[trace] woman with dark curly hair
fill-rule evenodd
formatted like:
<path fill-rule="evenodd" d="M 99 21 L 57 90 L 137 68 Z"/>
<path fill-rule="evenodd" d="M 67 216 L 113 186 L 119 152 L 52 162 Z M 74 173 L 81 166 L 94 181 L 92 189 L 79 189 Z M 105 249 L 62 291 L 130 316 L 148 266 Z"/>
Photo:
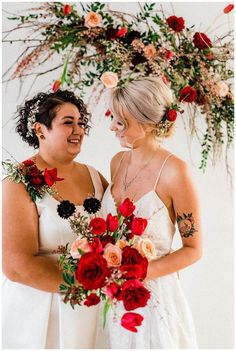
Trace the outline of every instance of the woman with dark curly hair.
<path fill-rule="evenodd" d="M 36 154 L 21 164 L 26 171 L 30 173 L 31 185 L 30 189 L 22 182 L 12 182 L 8 176 L 3 182 L 3 271 L 5 275 L 3 289 L 3 348 L 39 349 L 50 348 L 93 348 L 96 331 L 97 307 L 76 306 L 74 311 L 69 304 L 64 304 L 58 292 L 62 277 L 58 263 L 58 254 L 54 252 L 61 245 L 73 242 L 76 238 L 70 227 L 69 223 L 66 219 L 70 214 L 71 209 L 78 208 L 83 212 L 83 201 L 89 197 L 93 196 L 100 200 L 107 185 L 106 180 L 92 167 L 74 161 L 75 157 L 80 153 L 84 135 L 88 133 L 90 117 L 82 100 L 69 91 L 58 91 L 54 93 L 41 93 L 21 106 L 18 111 L 18 117 L 16 130 L 27 144 L 39 150 Z M 32 188 L 36 193 L 47 185 L 51 185 L 52 194 L 44 192 L 33 201 Z M 45 179 L 41 176 L 44 169 Z M 47 179 L 47 184 L 41 183 Z M 31 196 L 28 195 L 31 188 Z"/>

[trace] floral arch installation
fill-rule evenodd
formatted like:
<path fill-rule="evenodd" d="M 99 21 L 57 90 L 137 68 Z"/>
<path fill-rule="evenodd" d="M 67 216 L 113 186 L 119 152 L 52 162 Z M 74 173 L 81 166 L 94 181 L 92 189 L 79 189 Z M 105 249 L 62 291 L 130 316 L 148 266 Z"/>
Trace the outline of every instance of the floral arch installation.
<path fill-rule="evenodd" d="M 225 158 L 227 162 L 227 153 L 233 141 L 234 113 L 234 107 L 232 87 L 233 77 L 232 65 L 233 55 L 233 33 L 230 29 L 220 37 L 208 35 L 208 31 L 198 32 L 194 25 L 187 27 L 184 18 L 173 15 L 166 15 L 159 3 L 138 3 L 140 11 L 135 14 L 120 12 L 110 9 L 109 3 L 88 3 L 64 4 L 59 2 L 49 3 L 44 2 L 37 7 L 31 9 L 24 15 L 9 15 L 9 20 L 16 21 L 18 25 L 10 31 L 3 34 L 3 43 L 14 43 L 14 39 L 9 38 L 17 31 L 27 29 L 27 35 L 22 39 L 16 39 L 28 45 L 15 62 L 3 75 L 4 82 L 16 79 L 23 81 L 26 76 L 33 75 L 34 81 L 39 77 L 54 72 L 55 76 L 54 82 L 49 81 L 48 86 L 55 91 L 60 88 L 69 88 L 80 94 L 95 106 L 106 89 L 122 85 L 138 76 L 159 76 L 172 88 L 175 98 L 175 109 L 185 113 L 181 116 L 189 129 L 190 134 L 198 138 L 201 145 L 201 161 L 200 168 L 204 171 L 210 157 L 214 163 L 226 151 Z M 229 16 L 235 5 L 230 4 L 224 8 L 219 16 Z M 196 122 L 199 115 L 203 116 L 203 126 L 199 129 Z"/>

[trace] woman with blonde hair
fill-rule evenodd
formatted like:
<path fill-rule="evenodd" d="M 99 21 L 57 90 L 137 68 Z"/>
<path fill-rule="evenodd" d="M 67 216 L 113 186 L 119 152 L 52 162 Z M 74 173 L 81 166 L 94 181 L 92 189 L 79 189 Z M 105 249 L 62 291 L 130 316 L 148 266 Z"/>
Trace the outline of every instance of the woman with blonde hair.
<path fill-rule="evenodd" d="M 113 312 L 109 312 L 109 319 L 104 330 L 100 329 L 96 348 L 161 348 L 196 348 L 197 344 L 193 322 L 190 310 L 181 287 L 177 272 L 194 263 L 201 258 L 201 230 L 198 197 L 190 172 L 185 162 L 161 146 L 161 140 L 171 134 L 176 116 L 176 108 L 171 91 L 161 78 L 153 77 L 134 79 L 122 87 L 117 87 L 112 90 L 110 97 L 109 108 L 113 117 L 110 128 L 119 140 L 122 147 L 131 149 L 117 153 L 111 161 L 111 182 L 103 196 L 102 207 L 104 214 L 110 213 L 116 215 L 118 206 L 126 198 L 130 198 L 135 204 L 134 216 L 148 218 L 148 225 L 142 237 L 151 240 L 154 246 L 155 254 L 149 262 L 145 284 L 151 293 L 151 300 L 145 308 L 140 309 L 140 314 L 145 318 L 137 333 L 133 333 L 120 327 Z M 178 231 L 183 243 L 179 249 L 171 253 L 171 248 L 174 235 Z M 123 309 L 122 305 L 118 301 L 116 313 L 122 315 Z"/>

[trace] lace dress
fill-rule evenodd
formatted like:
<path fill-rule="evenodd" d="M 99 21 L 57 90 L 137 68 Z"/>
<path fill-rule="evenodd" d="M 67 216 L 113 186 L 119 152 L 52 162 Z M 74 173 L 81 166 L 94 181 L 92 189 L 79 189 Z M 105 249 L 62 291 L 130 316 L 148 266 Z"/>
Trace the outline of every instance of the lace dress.
<path fill-rule="evenodd" d="M 103 329 L 101 317 L 99 322 L 96 348 L 138 349 L 141 348 L 145 349 L 186 348 L 197 348 L 195 330 L 190 310 L 182 289 L 180 283 L 177 273 L 173 273 L 145 283 L 146 287 L 151 291 L 151 298 L 145 308 L 136 309 L 134 312 L 140 313 L 144 318 L 142 324 L 138 329 L 137 333 L 131 332 L 123 328 L 120 324 L 120 317 L 126 312 L 121 302 L 119 302 L 114 314 L 110 309 L 105 329 Z M 167 209 L 155 191 L 156 186 L 167 158 L 161 168 L 154 187 L 137 201 L 135 203 L 136 208 L 134 212 L 135 215 L 149 219 L 147 227 L 142 237 L 149 238 L 155 244 L 156 252 L 159 257 L 164 256 L 170 252 L 175 231 L 175 227 L 171 220 Z M 115 201 L 111 193 L 112 182 L 108 187 L 103 198 L 102 205 L 103 215 L 110 213 L 114 215 L 117 213 Z M 101 310 L 104 306 L 100 306 Z"/>
<path fill-rule="evenodd" d="M 24 285 L 11 281 L 4 276 L 3 282 L 2 297 L 2 347 L 8 349 L 43 349 L 47 348 L 58 349 L 90 349 L 95 347 L 95 340 L 97 327 L 98 313 L 98 306 L 89 307 L 83 306 L 75 306 L 74 311 L 69 304 L 62 303 L 62 298 L 59 294 L 46 292 Z M 59 246 L 74 241 L 77 237 L 71 230 L 68 221 L 60 217 L 57 213 L 57 208 L 58 202 L 51 196 L 45 195 L 42 199 L 38 199 L 36 204 L 39 217 L 39 227 L 40 255 L 49 255 L 49 252 L 55 249 Z M 103 187 L 98 172 L 91 166 L 88 167 L 95 191 L 94 196 L 101 200 L 103 193 Z M 83 206 L 76 206 L 83 213 Z M 58 259 L 58 255 L 54 254 L 55 261 Z M 87 211 L 84 215 L 88 216 Z"/>

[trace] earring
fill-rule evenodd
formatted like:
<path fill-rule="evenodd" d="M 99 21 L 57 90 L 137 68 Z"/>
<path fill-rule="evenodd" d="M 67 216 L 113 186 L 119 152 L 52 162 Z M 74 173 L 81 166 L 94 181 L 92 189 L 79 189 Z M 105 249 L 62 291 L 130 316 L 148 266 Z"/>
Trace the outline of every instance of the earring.
<path fill-rule="evenodd" d="M 40 134 L 39 138 L 40 136 L 40 139 L 45 139 L 44 135 L 42 134 Z"/>

